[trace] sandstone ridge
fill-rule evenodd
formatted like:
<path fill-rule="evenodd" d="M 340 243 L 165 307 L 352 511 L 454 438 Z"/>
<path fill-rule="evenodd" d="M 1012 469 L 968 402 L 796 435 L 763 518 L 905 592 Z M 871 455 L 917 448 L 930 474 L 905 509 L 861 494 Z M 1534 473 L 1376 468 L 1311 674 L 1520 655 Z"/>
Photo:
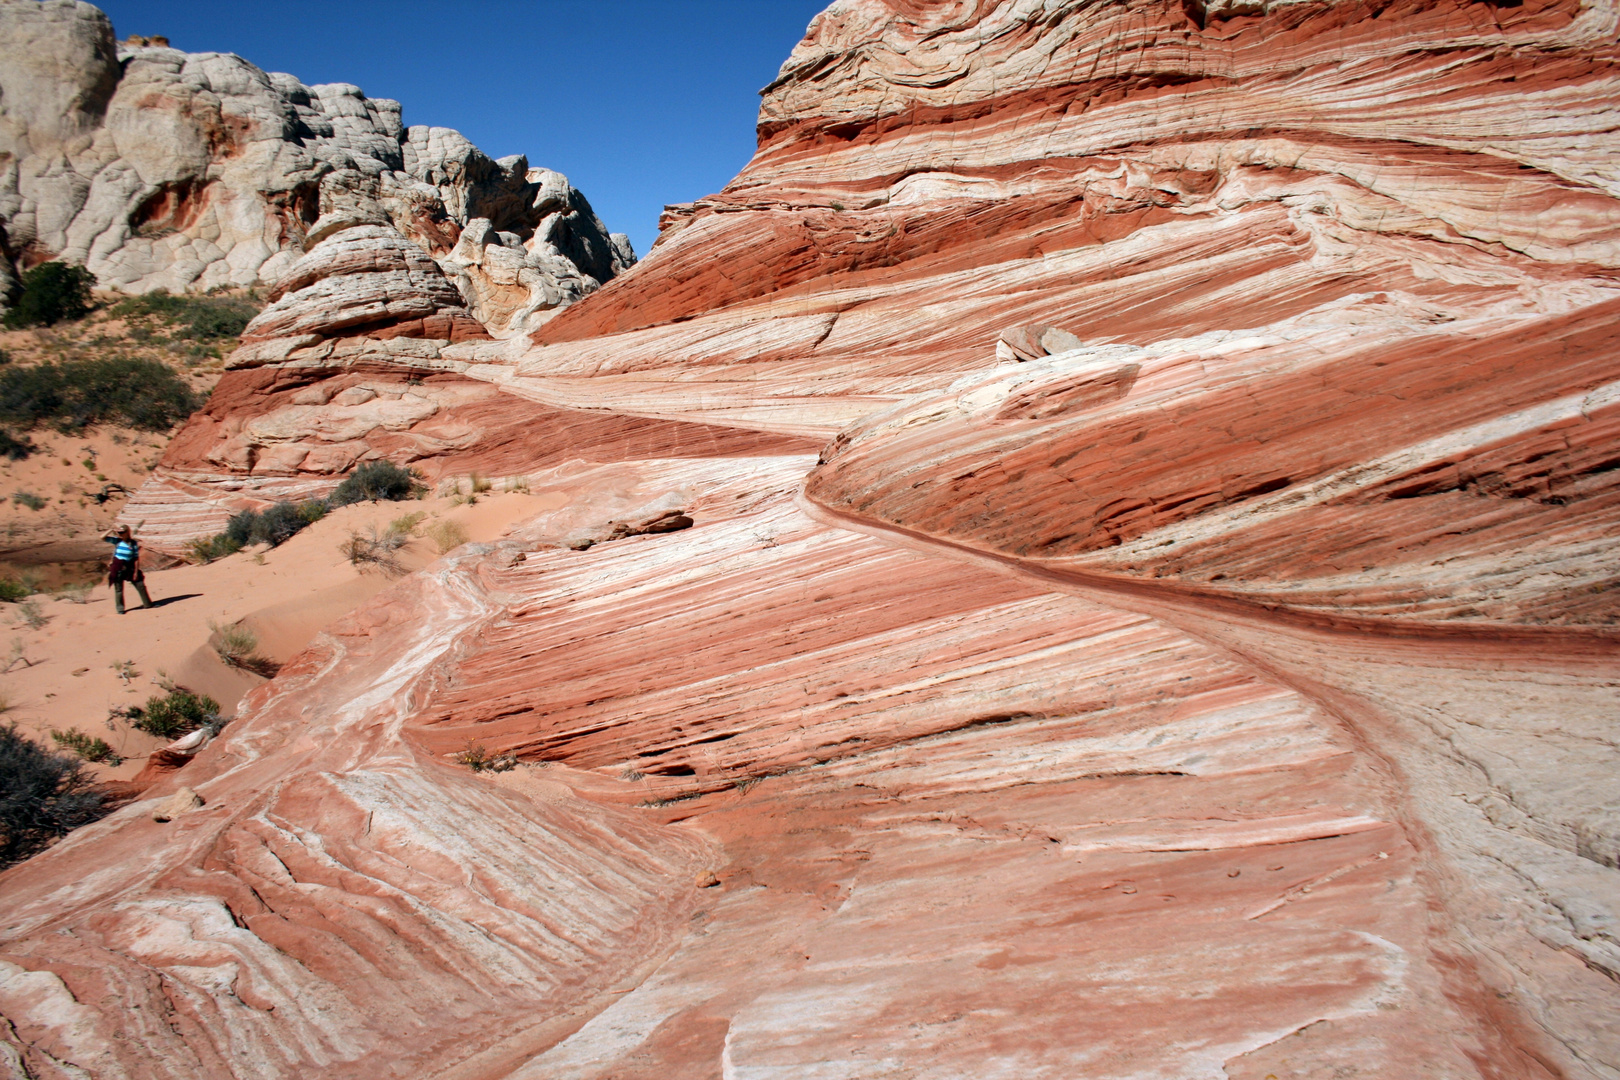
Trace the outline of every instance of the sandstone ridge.
<path fill-rule="evenodd" d="M 333 219 L 164 465 L 174 537 L 224 496 L 321 485 L 367 454 L 521 476 L 553 508 L 406 578 L 327 629 L 186 765 L 133 805 L 4 875 L 0 904 L 0 1013 L 16 1070 L 36 1076 L 839 1077 L 1399 1077 L 1608 1080 L 1620 1075 L 1620 837 L 1616 575 L 1620 260 L 1614 117 L 1620 10 L 1581 0 L 1137 4 L 839 0 L 817 17 L 762 98 L 757 155 L 722 193 L 669 210 L 661 240 L 639 267 L 519 334 L 496 333 L 452 272 L 362 244 L 381 221 Z M 151 811 L 183 785 L 203 804 L 161 825 Z M 519 766 L 475 773 L 457 763 L 473 747 Z"/>

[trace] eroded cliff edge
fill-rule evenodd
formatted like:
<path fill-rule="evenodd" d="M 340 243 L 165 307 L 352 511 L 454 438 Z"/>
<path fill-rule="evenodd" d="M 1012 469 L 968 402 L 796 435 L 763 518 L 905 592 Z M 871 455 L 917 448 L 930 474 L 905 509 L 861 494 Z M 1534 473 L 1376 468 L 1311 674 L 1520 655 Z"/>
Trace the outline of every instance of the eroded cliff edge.
<path fill-rule="evenodd" d="M 527 435 L 499 441 L 511 467 L 571 498 L 496 545 L 464 548 L 334 626 L 185 771 L 208 806 L 168 826 L 134 806 L 5 876 L 1 1005 L 18 1060 L 39 1075 L 852 1076 L 1617 1076 L 1616 536 L 1615 7 L 1606 3 L 928 4 L 850 0 L 820 15 L 764 97 L 759 154 L 724 193 L 679 209 L 642 267 L 518 338 L 436 344 L 435 376 L 487 395 Z M 549 766 L 494 785 L 446 762 L 470 738 Z M 574 548 L 577 540 L 679 506 L 695 527 Z M 280 380 L 300 370 L 291 350 L 242 369 Z M 377 378 L 411 379 L 386 360 L 386 334 L 367 353 Z M 230 436 L 201 432 L 192 465 Z M 272 400 L 256 389 L 216 421 Z"/>

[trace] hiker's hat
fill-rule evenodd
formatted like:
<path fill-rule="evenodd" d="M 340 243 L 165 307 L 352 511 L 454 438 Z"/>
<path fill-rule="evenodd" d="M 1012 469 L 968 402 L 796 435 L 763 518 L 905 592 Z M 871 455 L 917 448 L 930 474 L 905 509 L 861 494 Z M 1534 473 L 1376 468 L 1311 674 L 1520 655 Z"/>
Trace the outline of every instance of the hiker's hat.
<path fill-rule="evenodd" d="M 127 525 L 120 525 L 116 531 L 116 535 L 120 537 L 127 538 L 131 536 L 131 528 Z"/>

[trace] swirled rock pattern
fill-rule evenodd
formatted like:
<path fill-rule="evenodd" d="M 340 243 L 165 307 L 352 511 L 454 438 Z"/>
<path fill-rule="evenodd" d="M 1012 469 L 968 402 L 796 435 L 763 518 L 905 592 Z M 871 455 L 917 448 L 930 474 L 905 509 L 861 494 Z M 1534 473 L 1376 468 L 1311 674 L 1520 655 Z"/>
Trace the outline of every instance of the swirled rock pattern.
<path fill-rule="evenodd" d="M 1620 1075 L 1615 579 L 1616 78 L 1618 10 L 1604 2 L 1038 3 L 841 0 L 819 16 L 764 96 L 758 154 L 725 192 L 670 211 L 660 244 L 634 272 L 504 341 L 276 330 L 248 351 L 166 466 L 170 483 L 319 481 L 321 452 L 500 453 L 557 507 L 400 583 L 328 631 L 153 799 L 186 782 L 205 806 L 164 826 L 137 805 L 6 874 L 0 909 L 0 1010 L 15 1067 L 36 1075 L 582 1077 L 1269 1077 L 1610 1078 Z M 336 218 L 309 253 L 384 222 Z M 489 419 L 458 449 L 446 429 L 474 413 Z M 691 528 L 639 535 L 632 525 L 678 514 Z M 473 776 L 455 762 L 473 758 L 524 764 Z"/>

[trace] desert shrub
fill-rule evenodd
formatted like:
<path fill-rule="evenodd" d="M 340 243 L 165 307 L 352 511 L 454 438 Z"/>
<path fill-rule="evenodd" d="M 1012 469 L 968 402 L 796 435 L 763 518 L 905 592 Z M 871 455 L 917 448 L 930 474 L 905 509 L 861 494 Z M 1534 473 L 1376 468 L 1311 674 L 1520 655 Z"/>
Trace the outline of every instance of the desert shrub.
<path fill-rule="evenodd" d="M 43 628 L 48 623 L 48 618 L 40 608 L 38 602 L 34 600 L 19 600 L 15 606 L 15 614 L 17 622 L 21 625 L 26 625 L 29 629 L 36 630 Z"/>
<path fill-rule="evenodd" d="M 440 520 L 426 530 L 427 536 L 441 555 L 467 542 L 469 538 L 467 531 L 459 522 L 448 520 Z"/>
<path fill-rule="evenodd" d="M 221 660 L 228 666 L 254 673 L 266 678 L 273 678 L 279 669 L 279 664 L 258 654 L 259 641 L 251 629 L 240 623 L 220 626 L 211 622 L 210 626 L 213 631 L 212 647 Z"/>
<path fill-rule="evenodd" d="M 44 509 L 49 503 L 46 499 L 34 493 L 26 491 L 18 491 L 13 494 L 12 500 L 14 504 L 25 506 L 30 509 L 36 511 Z"/>
<path fill-rule="evenodd" d="M 28 457 L 37 449 L 30 439 L 25 436 L 18 436 L 8 429 L 0 428 L 0 455 L 14 461 L 24 460 Z"/>
<path fill-rule="evenodd" d="M 405 572 L 396 555 L 410 539 L 409 531 L 395 528 L 403 519 L 397 519 L 395 523 L 386 529 L 380 530 L 374 525 L 365 532 L 351 532 L 349 537 L 342 545 L 341 550 L 351 563 L 361 570 L 375 568 L 389 574 L 399 574 Z"/>
<path fill-rule="evenodd" d="M 496 772 L 505 772 L 514 769 L 518 763 L 516 755 L 510 752 L 502 754 L 493 754 L 481 743 L 469 740 L 466 748 L 455 756 L 455 761 L 466 766 L 473 772 L 491 771 Z"/>
<path fill-rule="evenodd" d="M 71 829 L 98 819 L 105 811 L 102 798 L 80 760 L 34 742 L 12 725 L 0 728 L 0 868 L 22 860 Z"/>
<path fill-rule="evenodd" d="M 61 747 L 78 755 L 81 759 L 91 762 L 104 762 L 115 767 L 122 763 L 122 759 L 105 740 L 85 734 L 73 727 L 65 731 L 55 730 L 51 732 L 52 739 Z"/>
<path fill-rule="evenodd" d="M 492 481 L 475 471 L 470 474 L 469 481 L 470 494 L 478 494 L 487 492 L 491 490 L 493 486 Z"/>
<path fill-rule="evenodd" d="M 27 583 L 13 578 L 0 578 L 0 601 L 9 602 L 21 601 L 30 595 L 32 591 Z"/>
<path fill-rule="evenodd" d="M 224 537 L 229 543 L 234 544 L 237 550 L 250 544 L 257 521 L 258 513 L 250 508 L 236 513 L 229 519 L 225 528 L 219 536 Z"/>
<path fill-rule="evenodd" d="M 408 536 L 415 535 L 419 525 L 427 516 L 425 512 L 415 511 L 396 518 L 391 521 L 388 527 L 389 531 Z"/>
<path fill-rule="evenodd" d="M 222 532 L 213 536 L 192 541 L 187 547 L 192 560 L 205 563 L 237 552 L 251 544 L 278 546 L 326 514 L 327 508 L 324 500 L 311 500 L 299 503 L 281 501 L 262 511 L 244 510 L 232 516 Z"/>
<path fill-rule="evenodd" d="M 10 328 L 53 325 L 60 321 L 81 318 L 91 310 L 91 289 L 96 279 L 86 268 L 58 262 L 46 262 L 23 273 L 21 280 L 22 292 L 13 307 L 4 316 L 4 325 Z"/>
<path fill-rule="evenodd" d="M 299 506 L 289 501 L 283 501 L 275 504 L 256 515 L 251 523 L 250 542 L 278 546 L 310 524 L 310 519 L 302 513 Z"/>
<path fill-rule="evenodd" d="M 24 429 L 48 422 L 67 433 L 95 424 L 110 422 L 151 431 L 165 431 L 192 414 L 202 401 L 169 367 L 155 360 L 113 357 L 80 359 L 22 367 L 11 365 L 0 368 L 0 423 Z"/>
<path fill-rule="evenodd" d="M 194 539 L 187 544 L 187 555 L 193 562 L 205 564 L 235 553 L 241 550 L 243 545 L 233 541 L 223 533 L 209 537 Z"/>
<path fill-rule="evenodd" d="M 127 711 L 134 727 L 157 737 L 171 740 L 206 725 L 217 724 L 220 720 L 218 703 L 206 695 L 201 695 L 182 687 L 177 687 L 166 694 L 149 698 L 144 708 L 134 706 Z"/>
<path fill-rule="evenodd" d="M 362 501 L 403 500 L 415 494 L 417 487 L 416 480 L 409 471 L 388 461 L 377 461 L 362 464 L 347 476 L 327 499 L 328 506 L 335 508 Z"/>
<path fill-rule="evenodd" d="M 186 338 L 195 341 L 215 341 L 238 337 L 259 310 L 255 304 L 243 298 L 183 295 L 173 295 L 161 290 L 122 300 L 109 311 L 113 315 L 126 318 L 151 317 L 162 323 L 183 327 Z"/>

